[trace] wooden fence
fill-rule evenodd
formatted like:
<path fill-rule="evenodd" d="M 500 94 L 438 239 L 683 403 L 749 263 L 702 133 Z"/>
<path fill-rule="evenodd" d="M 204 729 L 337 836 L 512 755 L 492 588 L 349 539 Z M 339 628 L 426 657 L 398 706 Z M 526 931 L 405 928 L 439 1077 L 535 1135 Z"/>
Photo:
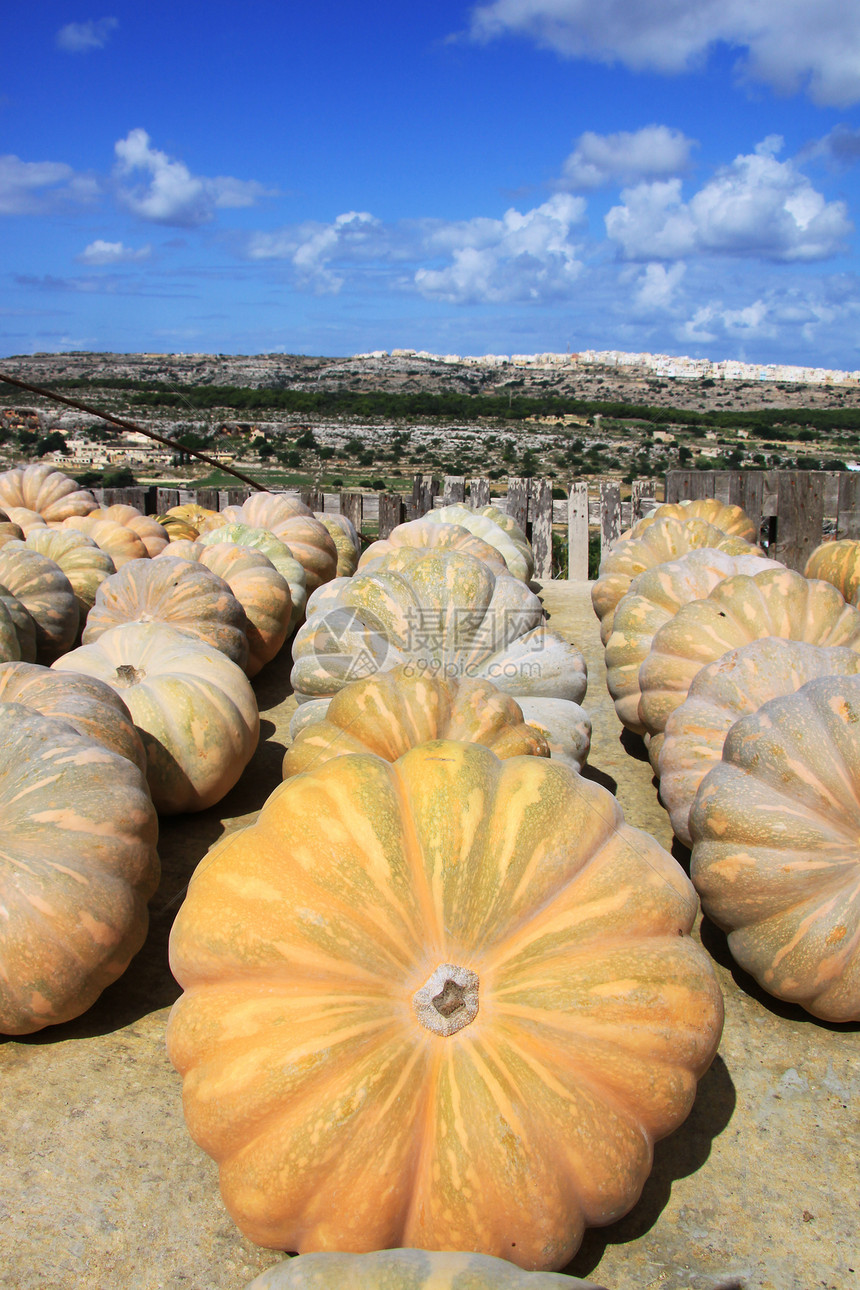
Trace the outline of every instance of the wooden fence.
<path fill-rule="evenodd" d="M 763 544 L 770 555 L 792 568 L 802 570 L 811 551 L 826 537 L 860 538 L 860 473 L 803 471 L 670 471 L 660 486 L 653 480 L 634 480 L 630 497 L 622 501 L 620 484 L 615 480 L 577 481 L 567 489 L 565 498 L 552 498 L 557 480 L 510 478 L 493 484 L 502 494 L 491 498 L 489 478 L 415 476 L 411 498 L 403 494 L 351 491 L 329 493 L 314 489 L 292 490 L 314 511 L 346 514 L 366 540 L 387 536 L 396 525 L 454 501 L 478 507 L 492 502 L 514 518 L 529 535 L 535 554 L 535 576 L 539 581 L 558 575 L 559 563 L 553 552 L 553 533 L 560 535 L 567 553 L 566 572 L 571 581 L 588 579 L 589 535 L 599 533 L 601 555 L 614 547 L 624 530 L 659 502 L 713 497 L 742 506 L 758 526 Z M 126 501 L 148 514 L 160 514 L 178 504 L 194 501 L 215 511 L 243 501 L 253 492 L 250 488 L 185 490 L 156 488 L 93 489 L 103 505 Z"/>

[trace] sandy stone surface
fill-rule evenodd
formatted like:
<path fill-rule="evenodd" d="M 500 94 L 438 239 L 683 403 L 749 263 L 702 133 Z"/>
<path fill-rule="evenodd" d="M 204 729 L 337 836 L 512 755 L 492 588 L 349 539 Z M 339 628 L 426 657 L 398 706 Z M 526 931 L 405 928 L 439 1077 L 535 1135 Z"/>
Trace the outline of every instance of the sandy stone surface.
<path fill-rule="evenodd" d="M 192 1143 L 183 1124 L 180 1081 L 164 1054 L 164 1036 L 168 1010 L 179 992 L 167 965 L 167 935 L 192 871 L 223 832 L 249 822 L 278 781 L 293 708 L 286 656 L 270 665 L 255 681 L 264 729 L 260 749 L 238 787 L 211 812 L 161 822 L 162 884 L 153 902 L 151 937 L 126 974 L 80 1020 L 29 1037 L 0 1040 L 0 1286 L 20 1290 L 238 1290 L 281 1257 L 244 1241 L 219 1201 L 216 1166 Z M 690 1119 L 656 1148 L 654 1169 L 639 1203 L 625 1220 L 589 1233 L 568 1271 L 617 1290 L 849 1290 L 860 1285 L 860 1157 L 857 1149 L 860 1096 L 860 1029 L 826 1025 L 765 995 L 731 964 L 722 935 L 706 925 L 700 937 L 713 958 L 726 1001 L 726 1025 L 719 1055 L 703 1080 Z M 588 658 L 590 682 L 584 705 L 595 723 L 589 775 L 616 792 L 629 821 L 672 846 L 668 817 L 659 805 L 647 758 L 637 740 L 624 743 L 605 684 L 599 637 L 586 585 L 550 583 L 542 591 L 552 628 L 575 640 Z"/>

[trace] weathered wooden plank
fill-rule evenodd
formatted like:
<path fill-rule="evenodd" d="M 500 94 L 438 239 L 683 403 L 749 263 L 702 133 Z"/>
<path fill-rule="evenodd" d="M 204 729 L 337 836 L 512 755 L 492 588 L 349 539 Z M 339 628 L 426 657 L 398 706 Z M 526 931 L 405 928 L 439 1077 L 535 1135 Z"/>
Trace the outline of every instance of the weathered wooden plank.
<path fill-rule="evenodd" d="M 762 520 L 762 502 L 764 479 L 763 472 L 755 471 L 740 472 L 740 493 L 736 504 L 742 508 L 752 521 L 758 535 Z"/>
<path fill-rule="evenodd" d="M 442 505 L 447 505 L 457 503 L 463 503 L 465 500 L 465 478 L 461 476 L 446 476 L 443 478 L 442 495 Z"/>
<path fill-rule="evenodd" d="M 341 491 L 340 496 L 340 513 L 350 519 L 358 532 L 362 533 L 362 493 L 358 491 Z"/>
<path fill-rule="evenodd" d="M 665 496 L 666 503 L 676 503 L 686 500 L 691 500 L 693 496 L 692 491 L 695 479 L 699 472 L 688 470 L 670 470 L 666 475 Z"/>
<path fill-rule="evenodd" d="M 588 576 L 589 516 L 588 485 L 583 480 L 572 485 L 567 505 L 568 509 L 568 579 L 576 581 L 586 581 Z"/>
<path fill-rule="evenodd" d="M 419 518 L 434 508 L 434 500 L 440 489 L 439 481 L 431 475 L 415 475 L 413 483 L 412 503 L 413 507 L 413 518 Z"/>
<path fill-rule="evenodd" d="M 323 509 L 323 494 L 320 489 L 313 487 L 307 487 L 299 490 L 299 495 L 302 502 L 309 507 L 311 511 L 318 511 Z"/>
<path fill-rule="evenodd" d="M 381 493 L 379 497 L 378 522 L 379 534 L 380 539 L 388 537 L 395 527 L 404 522 L 405 504 L 401 494 Z"/>
<path fill-rule="evenodd" d="M 601 517 L 601 558 L 607 554 L 617 545 L 621 532 L 621 503 L 620 486 L 616 480 L 600 481 Z"/>
<path fill-rule="evenodd" d="M 535 562 L 535 577 L 541 580 L 546 580 L 552 578 L 552 485 L 548 479 L 534 479 L 530 481 L 529 496 L 529 508 L 531 515 L 531 540 Z"/>
<path fill-rule="evenodd" d="M 163 514 L 174 507 L 179 505 L 179 489 L 173 488 L 157 488 L 156 514 Z"/>
<path fill-rule="evenodd" d="M 340 497 L 339 493 L 323 493 L 324 504 L 321 509 L 327 513 L 339 513 L 340 509 Z"/>
<path fill-rule="evenodd" d="M 791 568 L 802 572 L 811 553 L 821 542 L 824 508 L 825 483 L 822 472 L 804 471 L 779 472 L 776 547 L 774 552 L 775 558 Z"/>
<path fill-rule="evenodd" d="M 860 472 L 846 471 L 839 474 L 836 535 L 836 539 L 860 539 Z"/>
<path fill-rule="evenodd" d="M 490 489 L 490 480 L 484 477 L 480 477 L 469 480 L 469 504 L 473 509 L 477 509 L 490 505 L 491 498 Z"/>
<path fill-rule="evenodd" d="M 527 530 L 528 512 L 529 488 L 530 483 L 528 479 L 509 477 L 507 493 L 507 514 L 512 517 L 524 532 Z"/>
<path fill-rule="evenodd" d="M 246 486 L 239 488 L 231 488 L 219 491 L 219 510 L 223 510 L 228 505 L 242 505 L 248 498 L 252 490 Z"/>
<path fill-rule="evenodd" d="M 197 489 L 197 501 L 199 505 L 207 509 L 217 511 L 219 508 L 219 491 L 217 488 Z"/>

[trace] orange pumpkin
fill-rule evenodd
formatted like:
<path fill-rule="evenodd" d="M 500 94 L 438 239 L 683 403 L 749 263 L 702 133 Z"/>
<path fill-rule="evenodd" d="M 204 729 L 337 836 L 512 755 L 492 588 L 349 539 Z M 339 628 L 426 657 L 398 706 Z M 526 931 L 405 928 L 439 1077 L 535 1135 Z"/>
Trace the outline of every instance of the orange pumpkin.
<path fill-rule="evenodd" d="M 651 837 L 626 825 L 614 797 L 567 767 L 532 755 L 502 761 L 477 744 L 437 741 L 416 747 L 392 765 L 376 756 L 342 756 L 284 782 L 268 799 L 256 823 L 220 841 L 196 870 L 171 934 L 170 965 L 184 991 L 168 1022 L 168 1054 L 184 1079 L 184 1113 L 194 1140 L 218 1161 L 223 1200 L 246 1236 L 276 1249 L 368 1251 L 393 1246 L 482 1251 L 533 1269 L 563 1268 L 577 1248 L 585 1226 L 612 1222 L 634 1205 L 651 1167 L 652 1143 L 684 1120 L 720 1037 L 723 1001 L 709 960 L 689 935 L 698 904 L 683 870 Z"/>
<path fill-rule="evenodd" d="M 130 760 L 111 752 L 67 723 L 16 703 L 1 702 L 0 707 L 0 816 L 4 840 L 0 861 L 0 905 L 3 911 L 3 936 L 0 945 L 0 1031 L 7 1034 L 26 1034 L 80 1015 L 121 974 L 144 941 L 148 925 L 147 902 L 158 884 L 157 818 L 141 771 Z"/>

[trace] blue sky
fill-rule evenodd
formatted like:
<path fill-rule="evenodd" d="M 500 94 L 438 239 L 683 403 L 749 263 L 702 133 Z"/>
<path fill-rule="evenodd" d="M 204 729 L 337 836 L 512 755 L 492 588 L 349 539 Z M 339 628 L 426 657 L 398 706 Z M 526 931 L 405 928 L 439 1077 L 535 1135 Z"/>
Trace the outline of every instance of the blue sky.
<path fill-rule="evenodd" d="M 95 9 L 42 0 L 32 8 L 9 4 L 4 11 L 0 132 L 0 355 L 69 350 L 341 354 L 402 347 L 465 355 L 616 348 L 860 370 L 860 0 L 510 0 L 354 3 L 348 0 L 113 3 Z"/>

